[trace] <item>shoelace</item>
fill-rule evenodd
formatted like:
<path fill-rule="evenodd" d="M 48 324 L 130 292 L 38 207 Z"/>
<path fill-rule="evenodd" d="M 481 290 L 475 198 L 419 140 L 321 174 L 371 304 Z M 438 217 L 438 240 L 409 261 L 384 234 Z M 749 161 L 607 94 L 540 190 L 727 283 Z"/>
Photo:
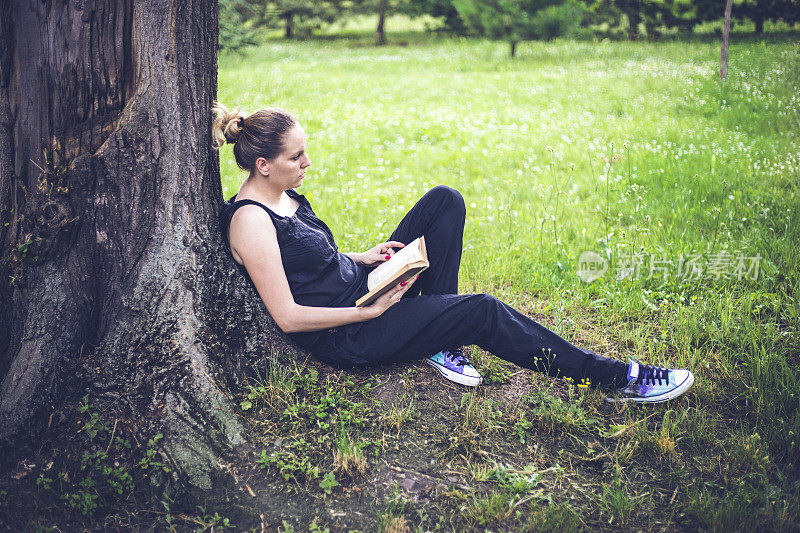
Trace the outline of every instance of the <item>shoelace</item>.
<path fill-rule="evenodd" d="M 465 358 L 460 350 L 449 351 L 445 350 L 445 356 L 452 361 L 455 365 L 460 366 L 468 365 L 469 361 Z"/>
<path fill-rule="evenodd" d="M 640 364 L 638 378 L 636 382 L 642 384 L 652 384 L 654 385 L 657 380 L 660 386 L 663 379 L 669 385 L 669 380 L 668 376 L 669 370 L 664 368 Z"/>

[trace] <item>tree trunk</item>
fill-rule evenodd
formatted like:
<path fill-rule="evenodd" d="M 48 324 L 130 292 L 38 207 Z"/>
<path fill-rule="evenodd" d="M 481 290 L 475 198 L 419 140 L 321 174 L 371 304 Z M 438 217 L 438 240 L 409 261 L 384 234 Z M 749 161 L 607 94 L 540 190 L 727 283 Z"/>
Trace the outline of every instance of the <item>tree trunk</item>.
<path fill-rule="evenodd" d="M 622 7 L 622 11 L 628 19 L 629 26 L 628 35 L 629 40 L 636 40 L 639 35 L 639 24 L 641 21 L 641 4 L 640 0 L 626 0 L 621 3 Z"/>
<path fill-rule="evenodd" d="M 755 35 L 762 35 L 764 30 L 764 16 L 760 13 L 755 16 L 754 20 L 755 26 Z"/>
<path fill-rule="evenodd" d="M 381 46 L 386 44 L 385 27 L 386 12 L 388 7 L 386 0 L 381 0 L 379 4 L 378 23 L 375 36 L 375 42 L 376 46 Z"/>
<path fill-rule="evenodd" d="M 293 12 L 288 12 L 284 14 L 285 22 L 285 33 L 284 37 L 287 39 L 293 39 L 293 25 L 292 27 L 293 19 Z"/>
<path fill-rule="evenodd" d="M 732 0 L 727 0 L 726 3 L 724 13 L 724 20 L 721 49 L 721 64 L 720 75 L 722 79 L 726 79 L 728 67 L 728 53 L 731 17 L 732 5 Z"/>
<path fill-rule="evenodd" d="M 6 463 L 28 447 L 45 426 L 56 404 L 90 390 L 107 409 L 130 422 L 141 443 L 162 431 L 162 456 L 173 469 L 172 485 L 185 495 L 210 490 L 229 482 L 219 465 L 220 458 L 234 458 L 248 446 L 225 389 L 239 385 L 272 347 L 297 355 L 224 251 L 217 215 L 222 198 L 218 157 L 210 145 L 211 106 L 216 94 L 217 5 L 203 0 L 97 0 L 81 2 L 47 2 L 20 0 L 0 6 L 0 236 L 1 240 L 0 321 L 9 326 L 0 337 L 0 449 Z"/>
<path fill-rule="evenodd" d="M 509 42 L 510 46 L 510 57 L 513 59 L 516 55 L 517 41 L 511 41 Z"/>
<path fill-rule="evenodd" d="M 14 177 L 13 143 L 12 132 L 13 123 L 11 115 L 8 94 L 8 87 L 10 80 L 10 51 L 13 43 L 11 28 L 11 4 L 3 1 L 0 5 L 0 324 L 11 325 L 12 270 L 4 251 L 12 241 L 17 232 L 17 221 L 13 211 L 13 206 L 17 201 L 16 195 L 18 190 Z M 7 350 L 10 339 L 11 328 L 3 326 L 0 330 L 0 376 L 4 375 L 10 363 L 7 358 Z"/>
<path fill-rule="evenodd" d="M 629 31 L 628 36 L 631 41 L 638 39 L 639 33 L 639 25 L 641 18 L 639 12 L 634 10 L 630 12 L 628 17 L 629 21 Z"/>

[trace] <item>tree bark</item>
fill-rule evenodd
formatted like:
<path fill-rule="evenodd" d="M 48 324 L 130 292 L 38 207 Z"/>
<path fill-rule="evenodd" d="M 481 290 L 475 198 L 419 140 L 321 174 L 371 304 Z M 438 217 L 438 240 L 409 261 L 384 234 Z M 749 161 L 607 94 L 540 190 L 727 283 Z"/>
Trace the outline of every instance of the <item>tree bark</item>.
<path fill-rule="evenodd" d="M 2 255 L 0 262 L 0 319 L 9 326 L 0 340 L 0 449 L 6 464 L 35 440 L 58 403 L 89 391 L 117 415 L 129 420 L 142 443 L 159 431 L 164 435 L 161 453 L 174 470 L 171 483 L 177 494 L 195 494 L 228 482 L 219 462 L 249 449 L 227 391 L 241 384 L 273 348 L 302 357 L 269 317 L 256 293 L 235 269 L 223 246 L 217 217 L 222 198 L 218 157 L 210 145 L 211 106 L 216 94 L 217 3 L 200 0 L 90 0 L 83 2 L 46 2 L 19 0 L 0 5 L 0 240 Z"/>
<path fill-rule="evenodd" d="M 513 40 L 509 42 L 510 46 L 510 56 L 512 59 L 515 58 L 516 54 L 517 45 L 517 41 Z"/>
<path fill-rule="evenodd" d="M 726 80 L 728 68 L 728 53 L 732 4 L 732 0 L 726 0 L 726 3 L 724 13 L 724 19 L 722 39 L 721 50 L 721 62 L 720 77 Z"/>
<path fill-rule="evenodd" d="M 11 27 L 11 3 L 2 2 L 0 6 L 0 324 L 11 325 L 11 287 L 12 273 L 6 254 L 2 253 L 17 233 L 17 222 L 12 208 L 16 201 L 17 186 L 14 177 L 14 169 L 12 128 L 13 124 L 8 96 L 8 86 L 10 81 L 11 47 L 13 43 Z M 10 327 L 1 327 L 0 332 L 0 376 L 4 375 L 10 362 L 6 355 L 10 337 Z"/>

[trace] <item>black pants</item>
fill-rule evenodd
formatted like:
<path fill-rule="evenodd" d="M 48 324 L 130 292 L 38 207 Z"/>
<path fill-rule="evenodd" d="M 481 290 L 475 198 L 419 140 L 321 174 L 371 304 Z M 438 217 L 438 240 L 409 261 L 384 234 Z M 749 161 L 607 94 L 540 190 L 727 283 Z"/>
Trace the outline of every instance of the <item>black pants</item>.
<path fill-rule="evenodd" d="M 587 379 L 592 386 L 619 387 L 626 385 L 627 363 L 599 356 L 590 351 L 576 347 L 545 327 L 488 294 L 457 295 L 458 275 L 461 256 L 466 207 L 460 193 L 449 187 L 439 186 L 427 192 L 403 219 L 389 239 L 407 243 L 421 235 L 425 236 L 430 264 L 400 301 L 377 318 L 328 330 L 311 349 L 312 353 L 318 358 L 339 366 L 358 366 L 421 359 L 442 350 L 473 344 L 519 366 L 547 373 L 552 376 L 572 378 L 576 384 Z"/>

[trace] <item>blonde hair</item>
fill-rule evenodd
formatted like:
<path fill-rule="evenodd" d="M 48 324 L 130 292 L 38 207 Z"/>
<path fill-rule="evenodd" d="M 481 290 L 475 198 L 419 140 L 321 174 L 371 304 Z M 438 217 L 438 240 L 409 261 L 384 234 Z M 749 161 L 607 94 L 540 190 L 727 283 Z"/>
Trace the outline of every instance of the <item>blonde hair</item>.
<path fill-rule="evenodd" d="M 234 111 L 230 111 L 222 104 L 215 101 L 212 110 L 215 118 L 212 127 L 212 134 L 215 148 L 219 148 L 227 142 L 231 143 L 235 143 L 238 139 L 241 133 L 243 124 L 246 114 L 237 107 Z"/>
<path fill-rule="evenodd" d="M 233 153 L 238 166 L 244 170 L 252 172 L 255 167 L 255 160 L 260 157 L 271 160 L 281 153 L 284 147 L 283 140 L 285 134 L 298 123 L 296 118 L 288 111 L 273 107 L 260 110 L 248 115 L 238 108 L 230 111 L 222 104 L 215 101 L 212 110 L 215 118 L 212 127 L 212 134 L 215 148 L 219 148 L 226 143 L 234 144 Z"/>

